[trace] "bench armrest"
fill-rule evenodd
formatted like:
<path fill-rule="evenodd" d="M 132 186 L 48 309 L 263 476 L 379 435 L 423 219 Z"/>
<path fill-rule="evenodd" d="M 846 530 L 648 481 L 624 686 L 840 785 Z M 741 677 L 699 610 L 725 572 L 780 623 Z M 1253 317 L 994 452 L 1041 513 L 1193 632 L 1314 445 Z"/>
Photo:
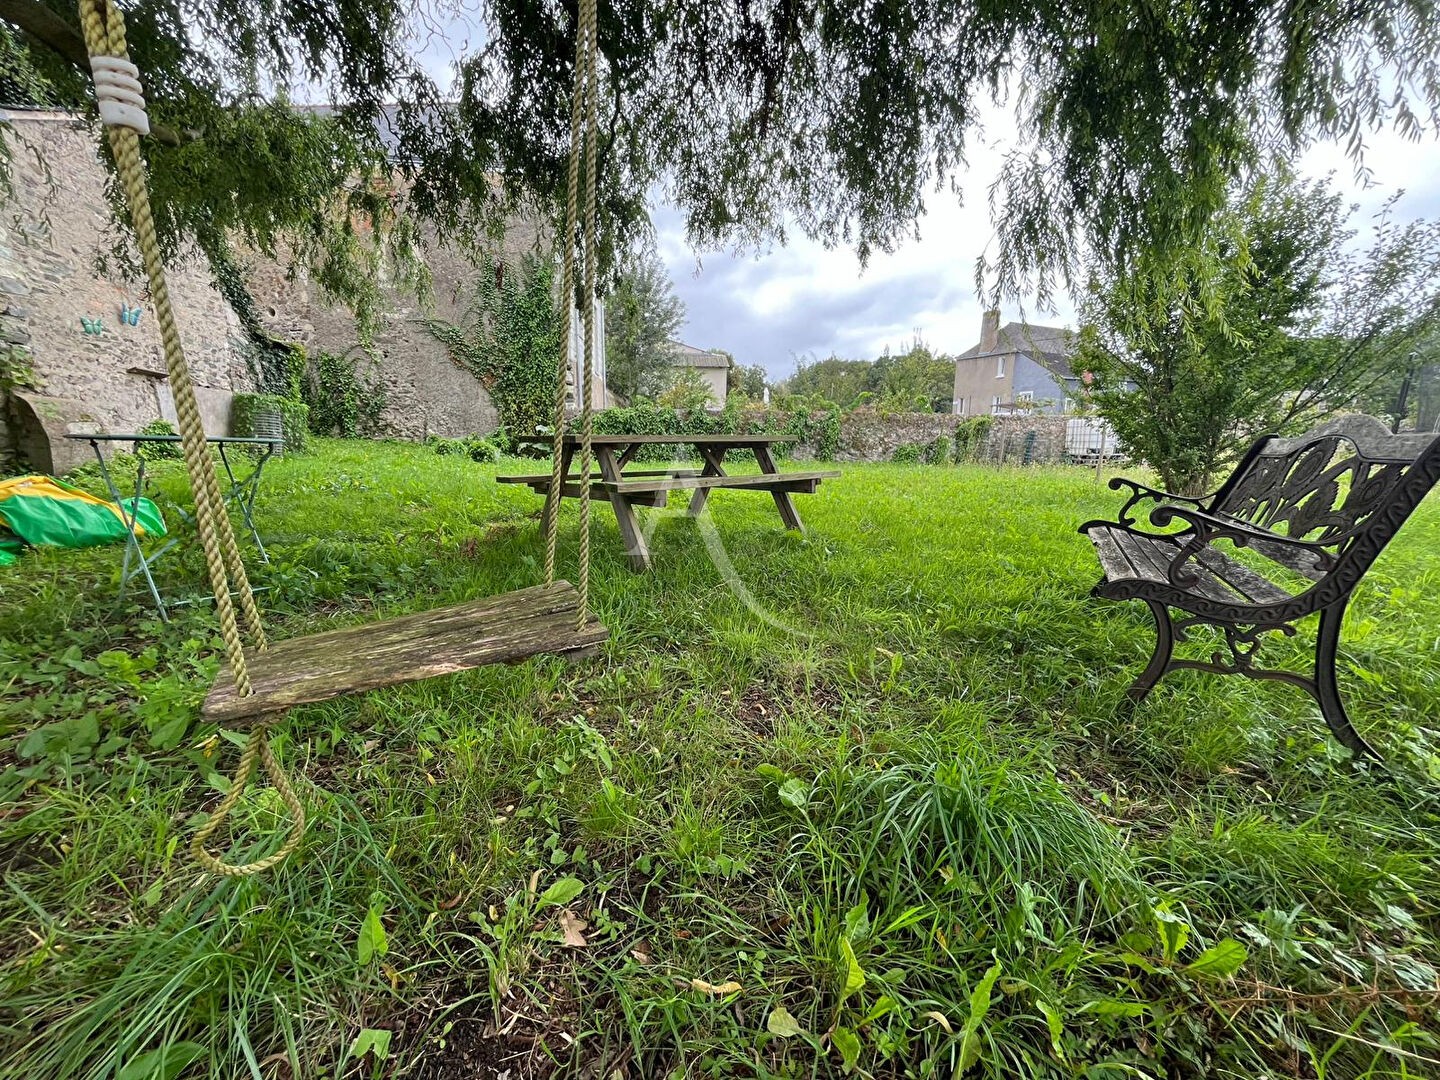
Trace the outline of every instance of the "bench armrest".
<path fill-rule="evenodd" d="M 1148 499 L 1160 503 L 1183 503 L 1199 508 L 1204 508 L 1212 496 L 1208 495 L 1198 498 L 1192 498 L 1149 487 L 1126 477 L 1113 477 L 1108 484 L 1111 490 L 1130 489 L 1132 494 L 1120 511 L 1117 517 L 1118 523 L 1128 526 L 1135 525 L 1135 518 L 1129 513 L 1137 504 Z"/>
<path fill-rule="evenodd" d="M 1333 567 L 1336 556 L 1332 542 L 1324 543 L 1293 538 L 1234 519 L 1221 518 L 1202 509 L 1163 503 L 1149 514 L 1150 523 L 1160 528 L 1168 526 L 1178 519 L 1189 527 L 1186 531 L 1190 537 L 1171 566 L 1169 575 L 1172 583 L 1188 584 L 1193 576 L 1182 569 L 1182 564 L 1214 540 L 1227 538 L 1238 547 L 1276 545 L 1313 555 L 1317 571 L 1328 571 Z"/>

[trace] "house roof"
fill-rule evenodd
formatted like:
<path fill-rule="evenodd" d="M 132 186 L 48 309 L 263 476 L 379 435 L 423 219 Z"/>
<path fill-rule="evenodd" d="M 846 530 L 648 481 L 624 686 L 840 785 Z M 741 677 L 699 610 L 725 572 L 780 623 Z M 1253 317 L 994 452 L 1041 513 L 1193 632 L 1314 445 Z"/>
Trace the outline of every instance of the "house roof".
<path fill-rule="evenodd" d="M 1075 345 L 1075 333 L 1067 328 L 1043 326 L 1011 321 L 998 330 L 996 347 L 984 351 L 978 343 L 959 355 L 959 359 L 975 358 L 1022 353 L 1048 369 L 1056 377 L 1063 380 L 1076 378 L 1067 358 Z"/>
<path fill-rule="evenodd" d="M 730 365 L 730 359 L 725 353 L 702 349 L 677 341 L 672 340 L 666 343 L 672 355 L 672 365 L 677 366 L 728 369 Z"/>

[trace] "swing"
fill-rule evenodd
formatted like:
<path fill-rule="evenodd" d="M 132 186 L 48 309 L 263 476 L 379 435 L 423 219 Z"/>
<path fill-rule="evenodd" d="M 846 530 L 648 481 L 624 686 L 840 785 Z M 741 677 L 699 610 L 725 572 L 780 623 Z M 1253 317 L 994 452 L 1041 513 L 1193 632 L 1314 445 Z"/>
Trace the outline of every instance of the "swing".
<path fill-rule="evenodd" d="M 195 503 L 195 518 L 225 646 L 226 664 L 201 709 L 206 718 L 250 731 L 229 792 L 192 839 L 191 853 L 207 869 L 222 876 L 243 877 L 276 866 L 298 847 L 304 831 L 305 812 L 269 747 L 269 730 L 293 706 L 544 654 L 576 657 L 593 652 L 609 633 L 589 611 L 590 511 L 587 485 L 580 500 L 579 586 L 555 578 L 568 360 L 564 348 L 558 356 L 551 480 L 544 510 L 546 584 L 443 608 L 292 639 L 270 646 L 221 496 L 171 304 L 151 210 L 139 137 L 150 132 L 136 67 L 129 61 L 123 16 L 113 0 L 80 0 L 80 17 L 90 57 L 97 99 L 138 241 L 163 342 L 187 472 Z M 596 218 L 597 69 L 595 0 L 581 0 L 572 109 L 562 296 L 575 295 L 577 246 L 583 277 L 583 378 L 580 446 L 582 475 L 591 464 Z M 293 821 L 285 843 L 274 853 L 248 865 L 228 864 L 205 848 L 237 802 L 258 764 L 264 768 Z M 576 245 L 582 144 L 586 192 L 582 232 Z M 248 651 L 242 643 L 241 622 L 252 643 Z"/>

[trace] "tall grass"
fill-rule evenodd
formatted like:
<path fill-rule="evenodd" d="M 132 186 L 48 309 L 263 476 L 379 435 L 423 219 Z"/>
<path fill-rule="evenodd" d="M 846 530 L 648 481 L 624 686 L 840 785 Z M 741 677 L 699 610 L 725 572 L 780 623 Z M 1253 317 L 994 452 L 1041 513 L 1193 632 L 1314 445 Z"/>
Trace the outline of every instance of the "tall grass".
<path fill-rule="evenodd" d="M 1440 505 L 1425 505 L 1366 579 L 1346 624 L 1342 686 L 1354 714 L 1391 752 L 1390 773 L 1350 767 L 1310 704 L 1292 689 L 1183 674 L 1130 716 L 1117 707 L 1151 640 L 1144 613 L 1087 600 L 1098 569 L 1075 524 L 1114 505 L 1086 471 L 858 465 L 799 504 L 810 534 L 785 534 L 767 497 L 719 491 L 708 524 L 668 513 L 654 530 L 654 573 L 631 575 L 612 520 L 597 509 L 595 605 L 614 636 L 594 661 L 542 659 L 295 710 L 279 746 L 312 814 L 299 856 L 258 881 L 213 882 L 183 854 L 190 830 L 221 788 L 235 749 L 195 717 L 219 650 L 207 605 L 187 604 L 167 626 L 138 607 L 111 609 L 118 552 L 31 553 L 0 582 L 0 1075 L 17 1078 L 594 1075 L 636 1078 L 705 1076 L 1364 1077 L 1438 1075 L 1440 765 L 1430 727 L 1440 708 Z M 273 463 L 257 511 L 274 562 L 252 565 L 276 638 L 538 581 L 537 500 L 492 479 L 498 469 L 404 445 L 321 441 L 318 454 Z M 234 837 L 240 853 L 269 850 L 283 824 L 277 800 L 261 787 L 241 800 Z M 179 597 L 204 595 L 200 557 L 189 544 L 159 564 L 162 586 Z M 1270 646 L 1270 661 L 1302 666 L 1309 637 Z M 708 557 L 703 524 L 722 543 L 743 590 Z M 566 508 L 562 566 L 575 563 L 574 508 Z M 162 490 L 181 498 L 179 471 L 159 464 Z M 544 890 L 568 879 L 581 891 L 552 904 Z M 385 1061 L 358 1035 L 389 1032 Z"/>

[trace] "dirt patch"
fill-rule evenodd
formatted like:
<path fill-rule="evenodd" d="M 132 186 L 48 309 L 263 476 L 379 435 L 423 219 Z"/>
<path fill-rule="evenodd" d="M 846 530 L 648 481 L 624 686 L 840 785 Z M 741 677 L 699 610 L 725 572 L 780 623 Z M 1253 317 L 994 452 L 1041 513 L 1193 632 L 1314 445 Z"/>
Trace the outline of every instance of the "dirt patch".
<path fill-rule="evenodd" d="M 542 1080 L 556 1075 L 571 1045 L 578 1012 L 562 982 L 546 980 L 547 1000 L 539 1001 L 520 996 L 503 1001 L 498 1016 L 492 1014 L 488 1000 L 481 996 L 447 1012 L 409 1018 L 405 1026 L 416 1033 L 402 1055 L 414 1064 L 406 1076 L 421 1080 Z M 457 986 L 442 999 L 474 997 L 473 993 Z"/>
<path fill-rule="evenodd" d="M 804 683 L 797 680 L 782 682 L 761 679 L 751 683 L 734 699 L 733 716 L 738 725 L 762 740 L 773 739 L 779 718 L 802 706 L 819 713 L 835 716 L 841 712 L 844 698 L 837 689 L 825 683 Z"/>

